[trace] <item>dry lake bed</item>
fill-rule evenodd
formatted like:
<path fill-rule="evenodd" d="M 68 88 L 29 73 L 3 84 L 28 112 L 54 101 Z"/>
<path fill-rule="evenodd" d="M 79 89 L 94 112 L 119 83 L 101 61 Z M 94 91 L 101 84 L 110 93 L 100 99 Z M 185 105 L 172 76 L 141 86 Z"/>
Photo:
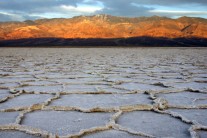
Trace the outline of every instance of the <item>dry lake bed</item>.
<path fill-rule="evenodd" d="M 0 48 L 0 138 L 44 138 L 48 137 L 55 138 L 81 137 L 86 138 L 123 138 L 164 137 L 185 138 L 194 137 L 207 138 L 207 48 Z"/>

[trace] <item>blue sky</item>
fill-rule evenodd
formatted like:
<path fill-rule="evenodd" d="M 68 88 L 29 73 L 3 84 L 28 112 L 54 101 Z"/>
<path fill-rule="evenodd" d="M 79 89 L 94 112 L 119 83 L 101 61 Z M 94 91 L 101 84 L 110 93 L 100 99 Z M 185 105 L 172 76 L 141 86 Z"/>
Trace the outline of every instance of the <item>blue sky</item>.
<path fill-rule="evenodd" d="M 137 17 L 144 16 L 152 16 L 154 15 L 171 17 L 172 18 L 177 18 L 183 16 L 198 17 L 207 18 L 207 0 L 0 0 L 0 21 L 18 21 L 31 20 L 43 18 L 69 18 L 75 16 L 83 15 L 106 14 L 117 16 Z"/>

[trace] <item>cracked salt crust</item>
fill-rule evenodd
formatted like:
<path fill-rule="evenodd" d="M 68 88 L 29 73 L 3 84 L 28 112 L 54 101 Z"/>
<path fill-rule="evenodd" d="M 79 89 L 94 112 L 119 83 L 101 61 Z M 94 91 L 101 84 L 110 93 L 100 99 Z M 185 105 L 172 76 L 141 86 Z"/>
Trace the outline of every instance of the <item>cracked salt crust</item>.
<path fill-rule="evenodd" d="M 206 112 L 207 108 L 207 90 L 206 83 L 207 65 L 206 67 L 207 55 L 206 50 L 201 48 L 189 49 L 183 50 L 178 48 L 162 49 L 152 48 L 148 49 L 138 48 L 126 49 L 122 48 L 116 49 L 54 49 L 50 48 L 44 49 L 12 49 L 0 49 L 0 110 L 0 137 L 32 137 L 51 138 L 58 137 L 62 138 L 87 137 L 150 137 L 180 137 L 205 138 L 207 130 Z"/>

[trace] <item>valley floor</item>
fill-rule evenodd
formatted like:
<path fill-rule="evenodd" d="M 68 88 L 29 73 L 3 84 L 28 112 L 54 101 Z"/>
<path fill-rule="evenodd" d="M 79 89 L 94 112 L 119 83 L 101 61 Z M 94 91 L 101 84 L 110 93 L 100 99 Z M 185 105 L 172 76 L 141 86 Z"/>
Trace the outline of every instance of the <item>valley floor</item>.
<path fill-rule="evenodd" d="M 179 138 L 198 137 L 205 138 L 207 135 L 207 48 L 87 48 L 0 48 L 0 138 L 26 138 L 63 137 L 106 138 L 111 137 L 115 138 L 156 137 L 172 137 Z"/>

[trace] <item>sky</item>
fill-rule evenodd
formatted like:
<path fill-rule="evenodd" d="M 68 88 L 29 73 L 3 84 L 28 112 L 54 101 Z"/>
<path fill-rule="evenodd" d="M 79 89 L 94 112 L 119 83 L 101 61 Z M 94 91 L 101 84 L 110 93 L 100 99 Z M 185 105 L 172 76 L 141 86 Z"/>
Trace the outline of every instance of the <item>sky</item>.
<path fill-rule="evenodd" d="M 151 16 L 155 15 L 160 16 L 164 16 L 174 18 L 178 18 L 182 16 L 198 17 L 207 18 L 207 0 L 0 0 L 0 21 L 17 21 L 32 20 L 46 18 L 70 18 L 76 16 L 84 15 L 107 14 L 117 16 L 135 17 L 146 16 Z"/>

